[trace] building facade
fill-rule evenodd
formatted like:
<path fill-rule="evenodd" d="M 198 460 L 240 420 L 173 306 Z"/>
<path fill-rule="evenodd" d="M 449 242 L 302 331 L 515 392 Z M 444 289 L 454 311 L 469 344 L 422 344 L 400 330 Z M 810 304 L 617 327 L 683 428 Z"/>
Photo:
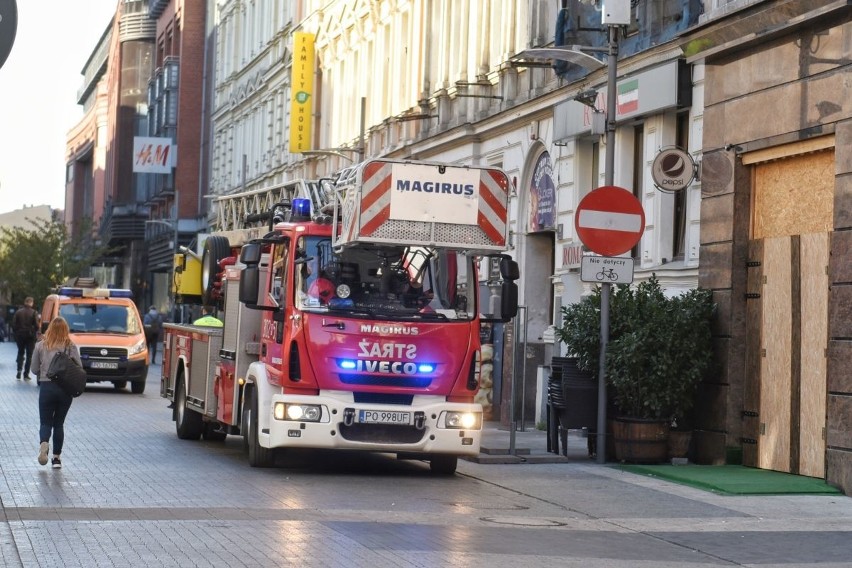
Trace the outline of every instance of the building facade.
<path fill-rule="evenodd" d="M 535 61 L 519 56 L 526 48 L 579 43 L 600 48 L 608 42 L 598 3 L 567 0 L 559 3 L 512 0 L 496 3 L 407 0 L 381 1 L 312 1 L 273 3 L 234 0 L 216 3 L 216 74 L 210 190 L 215 194 L 261 190 L 293 178 L 325 176 L 361 158 L 379 157 L 441 161 L 504 168 L 515 184 L 511 199 L 511 252 L 521 264 L 520 298 L 524 306 L 515 337 L 524 342 L 514 370 L 510 356 L 503 377 L 513 377 L 524 393 L 520 412 L 532 423 L 544 393 L 535 386 L 551 356 L 562 348 L 553 343 L 553 325 L 561 323 L 560 306 L 577 301 L 589 288 L 580 281 L 578 258 L 584 250 L 574 230 L 573 213 L 581 197 L 603 183 L 604 141 L 582 122 L 589 109 L 571 98 L 592 87 L 599 91 L 598 108 L 604 108 L 606 69 L 591 73 L 570 65 L 555 72 L 551 62 Z M 659 193 L 650 181 L 650 164 L 662 146 L 679 145 L 698 153 L 701 136 L 701 111 L 692 109 L 692 91 L 701 75 L 684 63 L 675 36 L 699 20 L 700 1 L 669 0 L 662 2 L 639 2 L 621 43 L 619 76 L 638 77 L 642 85 L 629 93 L 637 100 L 637 108 L 618 117 L 615 183 L 633 190 L 650 213 L 641 244 L 632 252 L 637 258 L 637 279 L 656 274 L 671 294 L 698 285 L 699 183 L 680 193 Z M 292 152 L 291 140 L 294 130 L 292 68 L 302 55 L 293 38 L 294 31 L 310 34 L 314 66 L 309 148 Z M 495 388 L 495 407 L 507 410 L 509 387 Z M 666 92 L 659 97 L 656 81 L 664 81 Z"/>
<path fill-rule="evenodd" d="M 207 69 L 207 8 L 205 0 L 152 0 L 147 15 L 157 25 L 153 73 L 147 83 L 147 122 L 144 136 L 169 140 L 177 150 L 175 165 L 169 174 L 135 174 L 145 180 L 144 201 L 151 214 L 146 226 L 148 281 L 151 303 L 164 312 L 169 308 L 174 254 L 179 246 L 191 246 L 198 234 L 207 231 L 206 211 L 210 203 L 205 200 L 207 177 L 206 143 L 209 133 L 205 112 L 206 99 L 205 80 Z"/>
<path fill-rule="evenodd" d="M 520 318 L 496 334 L 494 408 L 503 421 L 512 413 L 526 423 L 540 421 L 541 383 L 551 357 L 565 352 L 552 338 L 563 305 L 578 301 L 591 287 L 580 280 L 579 259 L 587 253 L 573 226 L 580 199 L 604 182 L 606 141 L 596 123 L 610 96 L 617 98 L 613 183 L 634 193 L 645 209 L 646 222 L 640 241 L 627 255 L 634 259 L 636 281 L 656 275 L 669 295 L 700 285 L 713 290 L 719 311 L 714 330 L 719 371 L 701 385 L 694 459 L 705 464 L 742 459 L 748 465 L 819 477 L 852 490 L 852 430 L 847 426 L 852 388 L 842 371 L 850 358 L 847 286 L 852 281 L 843 261 L 851 221 L 845 212 L 851 160 L 845 155 L 850 113 L 843 95 L 850 57 L 850 9 L 844 0 L 641 0 L 630 2 L 631 23 L 620 32 L 615 92 L 609 94 L 606 65 L 580 66 L 523 55 L 528 48 L 581 45 L 598 58 L 607 41 L 597 0 L 475 2 L 463 0 L 303 0 L 291 2 L 207 0 L 205 15 L 196 2 L 152 1 L 148 16 L 158 21 L 147 80 L 163 78 L 163 88 L 146 88 L 147 104 L 140 104 L 147 134 L 174 136 L 182 153 L 173 177 L 117 187 L 123 171 L 116 156 L 120 76 L 133 77 L 111 68 L 122 60 L 120 24 L 104 76 L 106 99 L 103 205 L 98 203 L 97 175 L 92 174 L 92 212 L 108 230 L 115 213 L 128 215 L 121 200 L 145 212 L 152 249 L 159 245 L 164 268 L 167 238 L 176 227 L 184 240 L 216 216 L 216 195 L 272 189 L 293 178 L 318 178 L 364 158 L 418 159 L 504 168 L 513 183 L 510 210 L 512 256 L 522 265 Z M 682 148 L 698 165 L 695 179 L 680 191 L 658 190 L 651 172 L 655 156 L 667 148 Z M 154 106 L 170 110 L 165 76 L 178 66 L 174 122 Z M 309 120 L 294 115 L 296 95 L 309 106 Z M 86 211 L 87 198 L 73 194 L 68 205 Z M 521 392 L 519 408 L 508 409 L 510 389 Z M 310 58 L 308 78 L 293 73 Z M 134 187 L 145 187 L 144 198 L 130 199 Z M 80 123 L 81 141 L 96 130 Z M 86 164 L 85 141 L 76 155 Z M 304 138 L 293 144 L 295 130 Z"/>
<path fill-rule="evenodd" d="M 744 464 L 822 478 L 848 492 L 852 491 L 852 384 L 847 370 L 852 357 L 850 306 L 852 276 L 846 260 L 852 241 L 849 198 L 852 193 L 852 112 L 847 95 L 852 55 L 852 10 L 847 2 L 782 0 L 714 2 L 696 27 L 684 36 L 683 47 L 687 60 L 705 68 L 701 225 L 701 264 L 699 284 L 713 290 L 718 306 L 716 341 L 721 374 L 703 386 L 699 449 L 705 462 L 724 463 L 728 449 L 741 449 Z"/>
<path fill-rule="evenodd" d="M 92 275 L 102 284 L 132 289 L 137 299 L 144 299 L 147 294 L 145 228 L 150 212 L 145 202 L 143 181 L 133 173 L 133 137 L 142 134 L 146 112 L 147 83 L 152 71 L 155 24 L 149 17 L 147 0 L 127 0 L 117 3 L 116 14 L 110 26 L 100 39 L 83 71 L 84 78 L 78 101 L 83 104 L 86 112 L 83 118 L 69 134 L 66 145 L 66 219 L 71 223 L 91 219 L 102 243 L 110 248 L 110 254 L 99 261 L 92 269 Z"/>

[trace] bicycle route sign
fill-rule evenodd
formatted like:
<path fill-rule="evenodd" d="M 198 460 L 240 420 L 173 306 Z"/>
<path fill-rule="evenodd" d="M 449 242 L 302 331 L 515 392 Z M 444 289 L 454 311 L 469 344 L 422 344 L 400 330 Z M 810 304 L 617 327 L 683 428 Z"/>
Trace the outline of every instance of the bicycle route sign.
<path fill-rule="evenodd" d="M 613 257 L 591 256 L 584 256 L 581 261 L 581 281 L 595 283 L 629 284 L 632 283 L 634 275 L 634 262 L 633 258 Z"/>
<path fill-rule="evenodd" d="M 581 200 L 575 213 L 575 229 L 580 240 L 589 250 L 606 257 L 613 257 L 629 251 L 639 242 L 645 228 L 645 215 L 641 203 L 629 190 L 615 186 L 602 186 L 592 191 Z"/>

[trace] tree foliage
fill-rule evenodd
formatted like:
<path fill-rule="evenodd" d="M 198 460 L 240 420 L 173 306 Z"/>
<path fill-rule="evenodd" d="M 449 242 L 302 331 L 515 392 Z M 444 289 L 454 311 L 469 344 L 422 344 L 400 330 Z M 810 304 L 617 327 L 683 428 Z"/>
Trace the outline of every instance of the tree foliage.
<path fill-rule="evenodd" d="M 64 223 L 54 220 L 30 219 L 30 228 L 10 227 L 0 227 L 0 293 L 6 301 L 14 305 L 21 305 L 25 297 L 32 296 L 38 305 L 57 286 L 63 283 L 67 278 L 86 274 L 90 265 L 107 252 L 107 248 L 96 243 L 93 237 L 92 223 L 88 221 L 75 224 L 78 228 L 73 233 L 69 232 Z"/>

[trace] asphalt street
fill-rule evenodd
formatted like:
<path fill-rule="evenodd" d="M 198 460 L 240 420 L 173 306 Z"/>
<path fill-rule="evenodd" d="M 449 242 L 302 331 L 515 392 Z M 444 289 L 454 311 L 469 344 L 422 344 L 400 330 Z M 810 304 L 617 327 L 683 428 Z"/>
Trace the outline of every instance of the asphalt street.
<path fill-rule="evenodd" d="M 62 470 L 38 465 L 38 390 L 34 382 L 15 381 L 15 345 L 0 342 L 0 563 L 6 567 L 188 567 L 323 567 L 548 566 L 661 568 L 678 566 L 852 567 L 852 499 L 844 496 L 723 496 L 621 471 L 589 460 L 583 451 L 573 451 L 563 462 L 497 464 L 462 461 L 454 477 L 433 476 L 425 462 L 401 461 L 384 454 L 305 452 L 282 455 L 274 469 L 250 469 L 239 438 L 230 436 L 223 442 L 177 440 L 167 401 L 159 396 L 159 366 L 152 367 L 143 396 L 113 389 L 111 385 L 93 385 L 74 402 L 68 417 Z M 516 433 L 516 448 L 541 450 L 545 434 L 536 430 Z M 485 437 L 491 447 L 509 444 L 508 433 L 491 428 Z M 585 441 L 573 439 L 575 450 Z"/>

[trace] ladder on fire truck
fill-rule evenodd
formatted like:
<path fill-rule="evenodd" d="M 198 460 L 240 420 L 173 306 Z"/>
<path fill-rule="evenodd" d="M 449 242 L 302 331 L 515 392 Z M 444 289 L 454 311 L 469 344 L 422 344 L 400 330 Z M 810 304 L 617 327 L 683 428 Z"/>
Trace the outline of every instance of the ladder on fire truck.
<path fill-rule="evenodd" d="M 312 210 L 315 215 L 324 210 L 328 210 L 328 205 L 333 203 L 334 181 L 330 179 L 312 180 L 304 180 L 300 179 L 283 183 L 272 187 L 221 196 L 214 199 L 217 209 L 217 218 L 212 230 L 218 232 L 227 232 L 260 227 L 267 225 L 275 218 L 277 212 L 289 207 L 294 198 L 307 198 L 311 200 Z"/>

